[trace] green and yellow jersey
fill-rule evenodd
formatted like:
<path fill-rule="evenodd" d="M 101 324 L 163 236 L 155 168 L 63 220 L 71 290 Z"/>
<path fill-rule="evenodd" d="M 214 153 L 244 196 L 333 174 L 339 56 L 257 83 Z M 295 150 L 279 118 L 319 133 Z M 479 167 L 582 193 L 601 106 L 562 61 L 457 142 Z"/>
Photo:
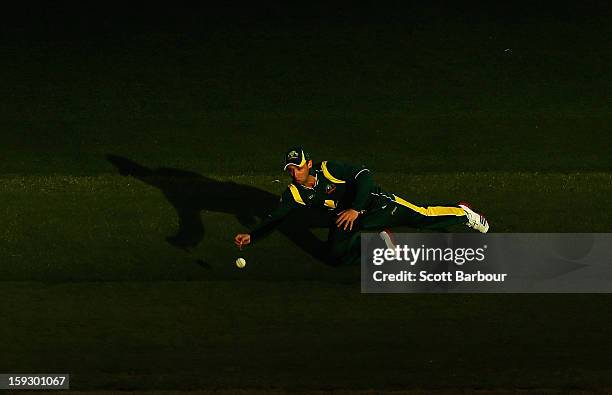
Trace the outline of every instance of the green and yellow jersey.
<path fill-rule="evenodd" d="M 291 210 L 300 207 L 328 210 L 332 214 L 351 208 L 361 213 L 381 208 L 393 200 L 393 195 L 384 192 L 378 185 L 374 184 L 370 170 L 364 166 L 355 166 L 335 161 L 323 161 L 312 166 L 310 173 L 315 179 L 314 187 L 309 187 L 299 184 L 290 183 L 281 196 L 279 206 L 265 218 L 263 222 L 251 232 L 252 240 L 258 238 L 274 228 Z"/>

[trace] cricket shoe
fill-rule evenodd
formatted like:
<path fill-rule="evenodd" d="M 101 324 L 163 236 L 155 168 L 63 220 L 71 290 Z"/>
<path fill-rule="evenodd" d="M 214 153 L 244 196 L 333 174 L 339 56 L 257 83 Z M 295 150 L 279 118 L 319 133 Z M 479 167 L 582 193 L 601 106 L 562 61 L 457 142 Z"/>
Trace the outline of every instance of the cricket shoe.
<path fill-rule="evenodd" d="M 379 235 L 384 242 L 387 248 L 390 249 L 394 249 L 396 248 L 395 244 L 395 240 L 393 234 L 390 229 L 385 229 L 379 233 Z"/>
<path fill-rule="evenodd" d="M 465 202 L 461 202 L 457 205 L 465 211 L 468 221 L 466 225 L 482 233 L 487 233 L 489 229 L 489 225 L 487 219 L 481 214 L 477 213 L 473 211 L 468 203 Z"/>

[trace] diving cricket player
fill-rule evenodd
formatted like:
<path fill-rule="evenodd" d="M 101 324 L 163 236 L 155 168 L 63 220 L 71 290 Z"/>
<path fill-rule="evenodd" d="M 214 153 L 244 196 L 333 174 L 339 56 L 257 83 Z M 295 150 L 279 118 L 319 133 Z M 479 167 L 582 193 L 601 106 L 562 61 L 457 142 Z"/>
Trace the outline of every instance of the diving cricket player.
<path fill-rule="evenodd" d="M 241 248 L 252 243 L 275 228 L 289 212 L 298 207 L 303 207 L 328 210 L 330 222 L 328 239 L 330 260 L 335 264 L 345 264 L 358 263 L 360 259 L 360 243 L 359 230 L 373 230 L 382 231 L 381 235 L 384 239 L 390 235 L 388 229 L 400 226 L 407 226 L 417 228 L 443 228 L 456 224 L 463 224 L 483 233 L 488 231 L 489 225 L 485 217 L 475 212 L 465 203 L 460 203 L 455 206 L 436 206 L 420 207 L 384 190 L 374 183 L 370 170 L 363 166 L 354 166 L 335 161 L 324 161 L 314 164 L 309 155 L 302 147 L 296 147 L 288 150 L 285 156 L 284 170 L 291 176 L 292 181 L 281 196 L 279 205 L 254 229 L 249 233 L 242 233 L 235 236 L 235 244 Z"/>

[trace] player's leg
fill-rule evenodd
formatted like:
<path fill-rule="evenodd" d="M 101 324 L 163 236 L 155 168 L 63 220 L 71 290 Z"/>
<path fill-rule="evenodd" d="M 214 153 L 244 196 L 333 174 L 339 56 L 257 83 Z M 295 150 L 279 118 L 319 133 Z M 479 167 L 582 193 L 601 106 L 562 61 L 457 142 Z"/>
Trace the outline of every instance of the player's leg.
<path fill-rule="evenodd" d="M 466 225 L 479 231 L 482 233 L 487 233 L 489 229 L 489 224 L 487 220 L 484 215 L 476 212 L 472 210 L 470 204 L 465 202 L 461 202 L 457 205 L 465 211 L 468 219 Z"/>
<path fill-rule="evenodd" d="M 330 225 L 328 237 L 330 259 L 332 264 L 338 265 L 357 264 L 360 262 L 361 247 L 360 240 L 361 242 L 358 226 L 354 226 L 351 231 L 338 228 L 335 223 Z"/>
<path fill-rule="evenodd" d="M 394 212 L 391 206 L 386 208 L 367 212 L 363 215 L 360 215 L 358 219 L 355 223 L 352 231 L 345 230 L 338 228 L 333 223 L 330 227 L 328 239 L 330 247 L 330 254 L 333 260 L 338 264 L 360 264 L 361 244 L 360 230 L 382 230 L 389 227 L 395 226 L 393 219 Z M 387 243 L 381 235 L 381 241 Z"/>
<path fill-rule="evenodd" d="M 390 228 L 394 227 L 396 222 L 394 216 L 397 210 L 394 210 L 395 205 L 391 206 L 387 205 L 386 207 L 365 213 L 360 219 L 361 228 L 364 230 L 377 231 L 382 241 L 387 248 L 394 249 L 395 247 L 395 241 Z"/>
<path fill-rule="evenodd" d="M 443 205 L 422 207 L 411 203 L 394 195 L 395 201 L 390 203 L 380 214 L 367 221 L 364 221 L 364 228 L 404 226 L 431 229 L 443 229 L 456 224 L 464 224 L 484 233 L 488 232 L 489 224 L 483 216 L 474 212 L 466 204 L 452 205 Z"/>

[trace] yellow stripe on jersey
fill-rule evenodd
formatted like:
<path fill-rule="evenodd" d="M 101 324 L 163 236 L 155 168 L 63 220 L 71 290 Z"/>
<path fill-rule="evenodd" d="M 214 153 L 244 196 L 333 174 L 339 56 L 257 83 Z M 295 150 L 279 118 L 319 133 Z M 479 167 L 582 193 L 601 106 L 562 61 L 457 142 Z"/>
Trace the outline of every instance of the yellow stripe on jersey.
<path fill-rule="evenodd" d="M 460 216 L 465 216 L 466 214 L 464 210 L 458 207 L 431 206 L 426 208 L 417 206 L 393 194 L 395 202 L 411 209 L 425 216 L 443 216 L 447 215 Z"/>
<path fill-rule="evenodd" d="M 327 168 L 327 161 L 323 161 L 321 164 L 321 168 L 322 168 L 324 176 L 329 180 L 334 183 L 342 184 L 347 182 L 339 179 L 338 179 L 331 175 L 331 174 Z"/>
<path fill-rule="evenodd" d="M 296 186 L 292 184 L 289 184 L 289 188 L 292 195 L 295 201 L 300 204 L 305 205 L 305 203 L 300 195 L 298 190 Z"/>
<path fill-rule="evenodd" d="M 324 205 L 330 208 L 336 208 L 336 205 L 334 200 L 325 200 L 324 204 L 326 204 Z"/>

